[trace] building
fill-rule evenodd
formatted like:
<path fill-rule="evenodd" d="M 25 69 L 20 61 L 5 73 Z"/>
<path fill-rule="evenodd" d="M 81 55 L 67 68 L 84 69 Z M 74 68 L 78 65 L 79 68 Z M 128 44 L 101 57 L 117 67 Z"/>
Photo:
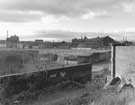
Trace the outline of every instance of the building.
<path fill-rule="evenodd" d="M 98 52 L 94 52 L 90 55 L 79 55 L 77 58 L 77 60 L 79 64 L 84 63 L 90 63 L 94 64 L 92 63 L 106 62 L 110 62 L 111 58 L 111 52 L 109 51 L 96 51 Z"/>
<path fill-rule="evenodd" d="M 75 46 L 81 48 L 95 48 L 93 49 L 98 48 L 103 48 L 110 47 L 110 44 L 113 43 L 117 43 L 117 41 L 116 41 L 110 37 L 108 36 L 104 36 L 106 37 L 98 37 L 89 39 L 85 37 L 84 39 L 80 38 L 82 39 L 74 39 L 72 40 L 72 44 L 75 48 Z"/>
<path fill-rule="evenodd" d="M 32 43 L 34 42 L 30 41 L 20 41 L 18 46 L 25 48 L 23 49 L 28 49 L 32 48 Z"/>
<path fill-rule="evenodd" d="M 2 49 L 0 52 L 0 64 L 1 74 L 5 75 L 6 74 L 17 73 L 24 72 L 28 72 L 37 71 L 36 64 L 37 66 L 39 61 L 38 58 L 38 54 L 39 54 L 37 50 L 32 50 L 16 49 L 18 50 L 14 49 Z"/>
<path fill-rule="evenodd" d="M 17 48 L 17 44 L 19 43 L 19 37 L 15 35 L 10 37 L 9 36 L 6 40 L 6 43 L 8 48 Z"/>
<path fill-rule="evenodd" d="M 64 64 L 69 65 L 76 64 L 74 65 L 78 64 L 77 57 L 78 56 L 74 56 L 71 55 L 64 57 Z"/>
<path fill-rule="evenodd" d="M 52 63 L 50 62 L 53 62 L 57 60 L 57 54 L 48 53 L 46 54 L 40 54 L 39 57 L 40 61 Z"/>
<path fill-rule="evenodd" d="M 55 48 L 64 49 L 68 49 L 70 45 L 70 43 L 63 41 L 59 42 L 52 42 L 52 47 Z"/>
<path fill-rule="evenodd" d="M 35 43 L 39 44 L 43 44 L 45 42 L 42 40 L 35 40 Z"/>
<path fill-rule="evenodd" d="M 0 48 L 6 48 L 7 46 L 6 41 L 4 40 L 0 40 Z"/>
<path fill-rule="evenodd" d="M 24 45 L 22 43 L 18 43 L 17 46 L 17 48 L 24 48 Z"/>

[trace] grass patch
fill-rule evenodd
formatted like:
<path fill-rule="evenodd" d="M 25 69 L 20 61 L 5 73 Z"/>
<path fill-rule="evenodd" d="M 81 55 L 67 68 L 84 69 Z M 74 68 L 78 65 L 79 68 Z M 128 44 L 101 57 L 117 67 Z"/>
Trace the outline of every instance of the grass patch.
<path fill-rule="evenodd" d="M 64 100 L 61 102 L 60 102 L 53 104 L 49 104 L 52 105 L 135 105 L 135 89 L 127 89 L 120 93 L 109 92 L 105 91 L 98 91 L 94 93 L 87 93 L 87 96 L 86 94 L 74 99 L 70 99 Z"/>

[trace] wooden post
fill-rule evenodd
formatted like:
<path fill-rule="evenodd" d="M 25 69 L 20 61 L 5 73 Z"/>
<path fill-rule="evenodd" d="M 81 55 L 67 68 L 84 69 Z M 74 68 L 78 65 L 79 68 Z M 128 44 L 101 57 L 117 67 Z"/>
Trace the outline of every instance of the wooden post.
<path fill-rule="evenodd" d="M 116 68 L 116 64 L 114 63 L 116 63 L 115 59 L 116 55 L 116 46 L 114 45 L 112 45 L 112 68 L 111 73 L 112 71 L 112 77 L 115 78 L 115 73 L 116 71 L 115 72 Z"/>

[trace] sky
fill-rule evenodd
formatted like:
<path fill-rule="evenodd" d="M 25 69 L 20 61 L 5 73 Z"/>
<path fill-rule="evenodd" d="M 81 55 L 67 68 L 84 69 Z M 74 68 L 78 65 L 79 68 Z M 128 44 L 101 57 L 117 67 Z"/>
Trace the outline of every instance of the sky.
<path fill-rule="evenodd" d="M 116 39 L 121 39 L 126 38 L 130 40 L 135 40 L 135 0 L 0 0 L 0 39 L 5 39 L 7 36 L 7 31 L 8 29 L 9 36 L 14 35 L 16 35 L 15 34 L 19 36 L 21 40 L 32 40 L 36 39 L 51 40 L 55 41 L 56 40 L 64 40 L 66 41 L 76 37 L 80 37 L 86 35 L 88 36 L 86 37 L 96 37 L 97 33 L 101 33 L 98 36 L 110 35 Z"/>

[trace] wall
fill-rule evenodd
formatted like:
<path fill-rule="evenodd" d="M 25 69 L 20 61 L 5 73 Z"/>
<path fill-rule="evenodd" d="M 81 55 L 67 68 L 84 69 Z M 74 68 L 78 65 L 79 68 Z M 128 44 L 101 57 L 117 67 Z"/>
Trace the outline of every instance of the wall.
<path fill-rule="evenodd" d="M 14 73 L 26 72 L 30 71 L 28 69 L 34 70 L 37 68 L 34 68 L 35 64 L 37 64 L 38 60 L 37 62 L 38 58 L 37 60 L 38 56 L 38 52 L 36 51 L 28 51 L 12 50 L 6 51 L 2 50 L 4 51 L 0 51 L 0 75 L 2 75 Z"/>
<path fill-rule="evenodd" d="M 0 44 L 0 48 L 6 48 L 7 46 L 6 42 L 5 44 Z"/>
<path fill-rule="evenodd" d="M 133 82 L 132 83 L 135 87 L 135 46 L 116 46 L 115 54 L 114 58 L 115 60 L 116 61 L 111 63 L 115 63 L 115 69 L 113 70 L 116 70 L 111 72 L 115 72 L 115 77 L 119 77 L 123 79 L 121 80 L 124 80 L 125 83 Z"/>

